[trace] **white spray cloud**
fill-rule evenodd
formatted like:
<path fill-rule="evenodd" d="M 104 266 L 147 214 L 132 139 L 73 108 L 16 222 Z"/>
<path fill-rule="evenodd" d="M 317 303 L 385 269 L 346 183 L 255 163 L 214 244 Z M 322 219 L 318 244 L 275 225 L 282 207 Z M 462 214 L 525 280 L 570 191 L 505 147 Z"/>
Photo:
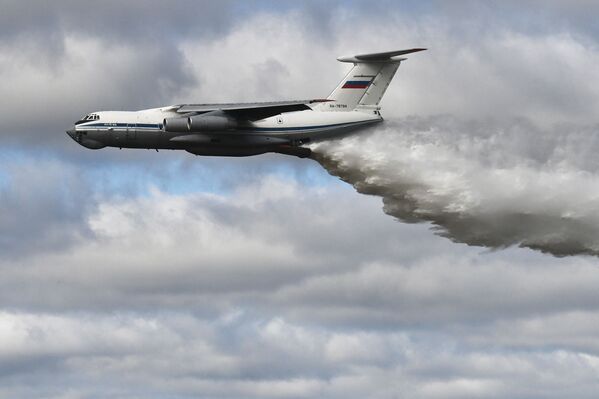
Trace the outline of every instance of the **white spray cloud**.
<path fill-rule="evenodd" d="M 596 157 L 598 129 L 590 127 L 558 126 L 544 131 L 523 120 L 508 122 L 465 122 L 454 118 L 433 117 L 429 118 L 412 118 L 389 122 L 372 133 L 319 144 L 313 147 L 316 159 L 332 174 L 351 184 L 361 193 L 382 196 L 386 213 L 408 223 L 430 222 L 437 233 L 454 241 L 494 249 L 515 245 L 535 249 L 558 256 L 580 254 L 599 255 L 599 176 Z"/>

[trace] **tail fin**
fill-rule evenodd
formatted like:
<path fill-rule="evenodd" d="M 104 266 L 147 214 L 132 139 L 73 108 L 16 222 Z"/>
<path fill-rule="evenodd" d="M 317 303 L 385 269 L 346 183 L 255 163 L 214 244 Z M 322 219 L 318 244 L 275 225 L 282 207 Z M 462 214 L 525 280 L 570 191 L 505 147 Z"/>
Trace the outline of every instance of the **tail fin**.
<path fill-rule="evenodd" d="M 378 105 L 385 92 L 396 72 L 400 64 L 405 58 L 394 58 L 398 56 L 425 50 L 427 50 L 422 48 L 415 48 L 416 49 L 403 50 L 380 53 L 365 54 L 347 57 L 339 57 L 337 61 L 346 62 L 350 62 L 355 65 L 331 94 L 326 98 L 333 101 L 322 104 L 323 110 L 332 111 L 350 111 L 362 106 L 370 107 Z"/>

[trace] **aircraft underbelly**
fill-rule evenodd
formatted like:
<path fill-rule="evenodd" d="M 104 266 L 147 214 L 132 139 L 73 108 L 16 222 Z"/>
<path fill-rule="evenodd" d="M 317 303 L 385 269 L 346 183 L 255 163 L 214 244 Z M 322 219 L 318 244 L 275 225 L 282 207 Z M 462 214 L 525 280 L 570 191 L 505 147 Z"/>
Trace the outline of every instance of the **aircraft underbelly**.
<path fill-rule="evenodd" d="M 258 155 L 270 152 L 296 156 L 302 158 L 308 157 L 312 154 L 310 148 L 296 147 L 289 145 L 267 146 L 259 146 L 249 147 L 209 145 L 204 146 L 189 148 L 185 148 L 186 151 L 195 155 L 210 156 L 223 156 L 240 157 Z"/>

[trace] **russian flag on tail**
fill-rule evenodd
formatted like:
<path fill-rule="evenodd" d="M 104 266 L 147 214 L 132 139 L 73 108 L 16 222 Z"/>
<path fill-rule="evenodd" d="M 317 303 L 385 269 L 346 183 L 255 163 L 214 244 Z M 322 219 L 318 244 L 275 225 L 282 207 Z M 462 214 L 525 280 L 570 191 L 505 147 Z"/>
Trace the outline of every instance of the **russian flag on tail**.
<path fill-rule="evenodd" d="M 344 89 L 366 89 L 370 84 L 372 80 L 349 80 L 345 82 L 345 84 L 341 87 Z"/>

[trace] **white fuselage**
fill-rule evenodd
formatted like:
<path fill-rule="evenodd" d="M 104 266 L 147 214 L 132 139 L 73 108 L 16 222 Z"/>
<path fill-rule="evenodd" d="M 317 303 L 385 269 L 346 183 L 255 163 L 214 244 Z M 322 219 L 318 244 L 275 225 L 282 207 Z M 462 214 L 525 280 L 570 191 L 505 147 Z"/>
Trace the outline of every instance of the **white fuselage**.
<path fill-rule="evenodd" d="M 72 129 L 66 133 L 86 148 L 97 149 L 105 147 L 159 149 L 184 149 L 196 154 L 209 155 L 252 155 L 267 152 L 276 152 L 280 146 L 296 146 L 309 142 L 347 134 L 352 131 L 383 120 L 377 109 L 360 109 L 347 112 L 321 111 L 318 105 L 310 109 L 283 113 L 255 121 L 249 121 L 235 128 L 223 130 L 181 133 L 166 131 L 163 120 L 182 116 L 170 107 L 149 109 L 135 112 L 121 111 L 104 111 L 90 114 L 93 119 L 78 121 Z"/>

